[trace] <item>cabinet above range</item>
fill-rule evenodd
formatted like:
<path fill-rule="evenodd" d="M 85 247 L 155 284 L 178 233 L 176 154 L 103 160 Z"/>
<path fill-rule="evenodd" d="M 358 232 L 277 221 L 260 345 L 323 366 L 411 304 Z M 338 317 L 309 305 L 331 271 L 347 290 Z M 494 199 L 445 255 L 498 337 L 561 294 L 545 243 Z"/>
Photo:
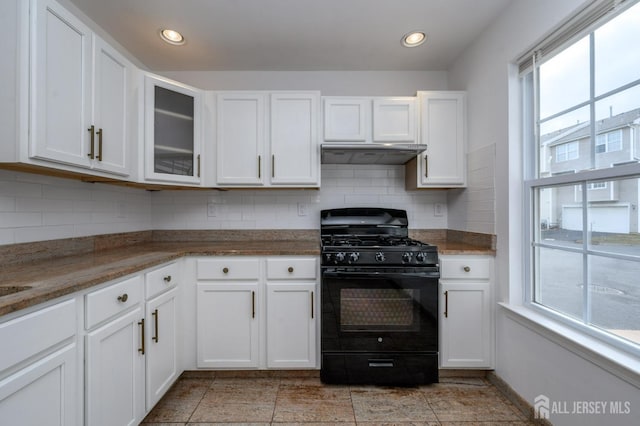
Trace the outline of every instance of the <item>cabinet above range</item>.
<path fill-rule="evenodd" d="M 320 92 L 213 92 L 211 104 L 215 104 L 216 186 L 247 187 L 320 187 L 318 131 Z"/>

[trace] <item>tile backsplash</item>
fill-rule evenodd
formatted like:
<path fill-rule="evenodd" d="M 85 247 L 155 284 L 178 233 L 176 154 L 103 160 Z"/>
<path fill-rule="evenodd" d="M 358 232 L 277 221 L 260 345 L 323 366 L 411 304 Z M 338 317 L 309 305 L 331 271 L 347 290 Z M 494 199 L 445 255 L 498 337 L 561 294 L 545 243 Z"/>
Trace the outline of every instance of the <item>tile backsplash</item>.
<path fill-rule="evenodd" d="M 424 191 L 408 192 L 404 190 L 404 168 L 400 166 L 372 165 L 322 165 L 322 187 L 318 190 L 243 190 L 200 192 L 178 191 L 165 191 L 154 193 L 151 201 L 153 229 L 318 229 L 320 209 L 360 206 L 396 208 L 408 210 L 410 228 L 447 228 L 447 191 Z M 436 204 L 442 207 L 441 215 L 435 216 Z"/>
<path fill-rule="evenodd" d="M 0 244 L 9 244 L 114 233 L 162 229 L 318 229 L 320 209 L 360 206 L 368 206 L 404 209 L 408 211 L 410 227 L 414 229 L 425 228 L 432 229 L 447 228 L 447 191 L 422 191 L 408 192 L 404 190 L 404 168 L 400 166 L 372 165 L 322 165 L 322 188 L 318 190 L 260 189 L 193 191 L 152 191 L 102 184 L 97 184 L 10 171 L 0 170 Z"/>

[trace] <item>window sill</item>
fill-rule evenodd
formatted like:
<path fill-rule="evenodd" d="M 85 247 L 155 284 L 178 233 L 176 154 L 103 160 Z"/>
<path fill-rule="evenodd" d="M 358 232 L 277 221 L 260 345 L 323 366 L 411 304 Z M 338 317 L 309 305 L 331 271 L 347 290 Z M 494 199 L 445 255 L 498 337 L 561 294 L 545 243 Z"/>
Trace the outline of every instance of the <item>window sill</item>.
<path fill-rule="evenodd" d="M 505 303 L 499 303 L 508 317 L 549 340 L 561 346 L 584 359 L 604 369 L 612 374 L 636 387 L 640 387 L 640 358 L 611 346 L 606 343 L 572 328 L 534 310 L 521 305 L 512 305 Z"/>

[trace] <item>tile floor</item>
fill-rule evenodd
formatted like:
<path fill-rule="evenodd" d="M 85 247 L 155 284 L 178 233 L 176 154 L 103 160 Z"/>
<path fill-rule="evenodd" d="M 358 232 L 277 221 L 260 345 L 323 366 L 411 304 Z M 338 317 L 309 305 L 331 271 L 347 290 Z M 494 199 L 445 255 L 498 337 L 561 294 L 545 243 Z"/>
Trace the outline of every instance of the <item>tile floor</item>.
<path fill-rule="evenodd" d="M 486 379 L 477 377 L 457 378 L 441 378 L 441 383 L 417 387 L 404 388 L 365 386 L 338 386 L 321 384 L 316 371 L 298 375 L 273 372 L 270 378 L 262 374 L 237 376 L 231 373 L 218 372 L 214 373 L 185 372 L 167 394 L 144 420 L 143 424 L 147 426 L 234 424 L 255 425 L 331 424 L 372 426 L 385 424 L 421 426 L 442 425 L 526 425 L 533 424 L 492 385 Z"/>

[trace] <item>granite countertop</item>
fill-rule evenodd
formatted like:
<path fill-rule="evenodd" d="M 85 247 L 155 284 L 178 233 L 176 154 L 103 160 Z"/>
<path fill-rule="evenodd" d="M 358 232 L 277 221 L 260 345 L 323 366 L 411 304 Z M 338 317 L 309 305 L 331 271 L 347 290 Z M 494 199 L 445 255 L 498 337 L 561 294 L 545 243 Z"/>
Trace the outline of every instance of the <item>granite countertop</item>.
<path fill-rule="evenodd" d="M 320 256 L 320 245 L 318 240 L 275 240 L 271 239 L 253 241 L 239 240 L 205 241 L 150 241 L 110 249 L 3 265 L 0 286 L 0 316 L 104 283 L 185 256 L 228 256 L 237 255 L 256 256 L 299 255 Z M 434 241 L 440 254 L 495 254 L 494 250 L 460 242 Z M 29 288 L 11 293 L 23 287 Z"/>

